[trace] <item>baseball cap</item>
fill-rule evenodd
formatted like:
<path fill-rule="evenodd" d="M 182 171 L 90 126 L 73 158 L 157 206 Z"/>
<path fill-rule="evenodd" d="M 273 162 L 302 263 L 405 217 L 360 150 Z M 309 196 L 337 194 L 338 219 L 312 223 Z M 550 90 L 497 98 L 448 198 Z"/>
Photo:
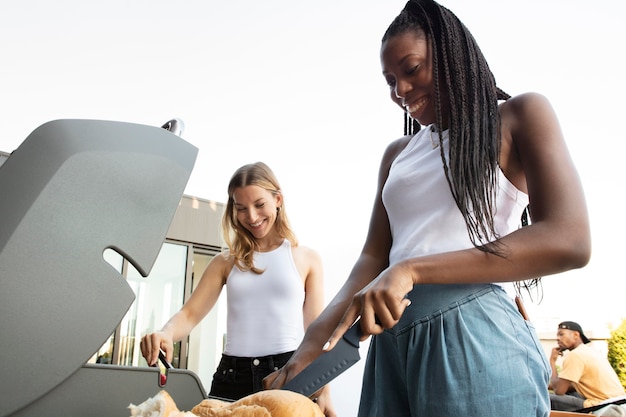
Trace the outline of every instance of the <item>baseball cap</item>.
<path fill-rule="evenodd" d="M 581 339 L 585 345 L 591 341 L 585 336 L 581 327 L 578 323 L 571 321 L 564 321 L 558 325 L 558 328 L 563 329 L 567 329 L 573 331 L 577 331 L 580 335 Z"/>

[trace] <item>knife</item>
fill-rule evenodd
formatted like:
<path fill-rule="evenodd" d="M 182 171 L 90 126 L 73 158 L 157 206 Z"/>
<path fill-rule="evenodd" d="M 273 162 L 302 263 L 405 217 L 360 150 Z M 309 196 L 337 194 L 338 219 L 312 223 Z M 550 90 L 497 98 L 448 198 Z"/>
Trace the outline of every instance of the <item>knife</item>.
<path fill-rule="evenodd" d="M 324 352 L 295 377 L 282 387 L 282 389 L 293 391 L 304 395 L 310 397 L 321 388 L 327 384 L 360 360 L 359 345 L 361 335 L 360 320 L 353 324 L 338 342 L 332 350 Z"/>

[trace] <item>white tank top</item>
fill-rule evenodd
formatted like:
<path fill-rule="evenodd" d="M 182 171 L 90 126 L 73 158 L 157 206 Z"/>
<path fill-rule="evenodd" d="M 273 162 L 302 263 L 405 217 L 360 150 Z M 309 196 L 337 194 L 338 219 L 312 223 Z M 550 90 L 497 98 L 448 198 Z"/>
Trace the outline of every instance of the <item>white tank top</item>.
<path fill-rule="evenodd" d="M 396 158 L 391 165 L 389 175 L 382 192 L 382 200 L 388 214 L 393 240 L 390 256 L 390 265 L 405 259 L 425 255 L 465 249 L 473 247 L 468 234 L 464 219 L 453 198 L 444 172 L 439 148 L 433 149 L 430 136 L 431 128 L 425 126 L 410 141 L 406 147 Z M 521 227 L 521 216 L 529 201 L 527 194 L 519 191 L 499 169 L 495 219 L 495 228 L 499 236 L 504 236 Z M 448 131 L 443 132 L 444 146 L 447 156 L 449 147 Z M 438 136 L 433 131 L 431 139 L 438 142 Z"/>
<path fill-rule="evenodd" d="M 270 252 L 254 252 L 253 262 L 255 266 L 264 271 L 261 275 L 248 271 L 243 273 L 237 266 L 233 267 L 226 282 L 227 294 L 227 330 L 224 354 L 242 357 L 257 357 L 278 354 L 295 350 L 298 346 L 304 334 L 303 309 L 305 294 L 303 282 L 294 262 L 290 241 L 284 240 L 280 247 Z"/>

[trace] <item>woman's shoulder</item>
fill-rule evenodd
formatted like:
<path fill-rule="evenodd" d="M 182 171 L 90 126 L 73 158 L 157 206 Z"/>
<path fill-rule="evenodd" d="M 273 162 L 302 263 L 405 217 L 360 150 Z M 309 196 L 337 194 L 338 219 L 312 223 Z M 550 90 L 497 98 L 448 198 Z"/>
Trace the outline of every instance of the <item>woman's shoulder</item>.
<path fill-rule="evenodd" d="M 381 167 L 387 169 L 395 159 L 404 149 L 415 135 L 407 135 L 394 140 L 388 144 L 384 152 L 381 163 Z"/>
<path fill-rule="evenodd" d="M 307 246 L 298 245 L 292 247 L 292 253 L 294 261 L 297 265 L 306 265 L 310 268 L 319 266 L 322 262 L 321 256 L 318 251 Z"/>
<path fill-rule="evenodd" d="M 395 158 L 407 145 L 414 136 L 415 135 L 407 135 L 396 139 L 389 143 L 385 150 L 384 157 L 390 157 Z"/>
<path fill-rule="evenodd" d="M 216 254 L 213 259 L 217 262 L 226 262 L 230 261 L 233 257 L 228 249 L 226 249 Z"/>
<path fill-rule="evenodd" d="M 529 121 L 535 120 L 547 111 L 550 113 L 552 112 L 552 106 L 546 96 L 536 92 L 528 92 L 511 97 L 500 105 L 500 111 L 503 121 L 513 124 L 520 123 L 525 123 Z"/>
<path fill-rule="evenodd" d="M 530 91 L 531 92 L 526 92 L 515 95 L 508 99 L 503 103 L 522 103 L 530 101 L 539 100 L 547 100 L 547 98 L 542 94 L 538 92 Z"/>
<path fill-rule="evenodd" d="M 544 95 L 534 92 L 529 92 L 512 97 L 500 105 L 502 147 L 500 154 L 500 167 L 511 182 L 520 190 L 527 192 L 527 186 L 526 182 L 530 173 L 524 170 L 524 165 L 529 166 L 528 160 L 539 161 L 550 146 L 560 147 L 563 139 L 558 119 L 549 101 Z M 558 152 L 556 147 L 554 152 Z"/>
<path fill-rule="evenodd" d="M 292 246 L 292 251 L 294 255 L 303 256 L 307 257 L 320 258 L 320 255 L 318 251 L 310 247 L 302 245 L 298 245 L 296 246 Z"/>
<path fill-rule="evenodd" d="M 224 251 L 217 254 L 211 259 L 210 264 L 216 268 L 222 269 L 223 273 L 228 274 L 232 268 L 234 264 L 235 260 L 234 256 L 231 255 L 229 251 Z"/>
<path fill-rule="evenodd" d="M 513 138 L 516 143 L 517 139 L 526 141 L 536 139 L 542 142 L 545 138 L 544 133 L 549 132 L 553 133 L 560 130 L 558 119 L 550 102 L 543 94 L 533 92 L 516 95 L 500 105 L 500 112 L 504 137 L 508 135 Z"/>

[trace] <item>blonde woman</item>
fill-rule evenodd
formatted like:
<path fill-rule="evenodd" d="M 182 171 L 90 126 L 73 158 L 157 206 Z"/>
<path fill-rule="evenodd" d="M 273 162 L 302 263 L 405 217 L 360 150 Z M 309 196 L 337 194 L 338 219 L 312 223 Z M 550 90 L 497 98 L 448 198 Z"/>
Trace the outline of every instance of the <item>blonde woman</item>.
<path fill-rule="evenodd" d="M 243 166 L 234 173 L 228 186 L 228 199 L 222 224 L 224 236 L 229 250 L 214 257 L 205 270 L 198 286 L 184 306 L 157 332 L 143 336 L 140 351 L 150 366 L 155 366 L 158 360 L 159 349 L 163 350 L 167 359 L 172 360 L 174 343 L 186 337 L 214 306 L 223 288 L 227 287 L 227 332 L 224 352 L 213 379 L 209 395 L 235 400 L 261 390 L 263 378 L 284 365 L 300 342 L 306 328 L 316 318 L 323 308 L 323 274 L 321 258 L 317 252 L 299 244 L 287 218 L 282 191 L 274 174 L 266 164 L 259 162 Z"/>

